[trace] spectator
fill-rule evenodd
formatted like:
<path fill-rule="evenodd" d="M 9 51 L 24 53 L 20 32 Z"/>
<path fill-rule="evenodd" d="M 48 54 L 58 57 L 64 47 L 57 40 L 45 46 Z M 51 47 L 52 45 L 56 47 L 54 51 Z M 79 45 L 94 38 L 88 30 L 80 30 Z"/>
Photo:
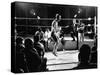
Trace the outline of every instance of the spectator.
<path fill-rule="evenodd" d="M 38 30 L 34 33 L 36 34 L 34 35 L 39 37 L 39 41 L 44 45 L 45 45 L 44 36 L 44 31 L 43 33 L 42 28 L 38 27 Z"/>
<path fill-rule="evenodd" d="M 40 27 L 39 27 L 37 32 L 36 30 L 35 36 L 38 36 L 39 37 L 39 41 L 43 40 L 44 38 L 44 33 Z"/>
<path fill-rule="evenodd" d="M 40 70 L 41 61 L 41 57 L 39 56 L 37 52 L 33 47 L 33 43 L 31 39 L 25 39 L 25 56 L 28 68 L 28 71 L 31 72 L 39 72 Z"/>
<path fill-rule="evenodd" d="M 93 64 L 97 64 L 97 46 L 94 46 L 92 49 L 91 57 L 91 61 L 89 61 Z"/>
<path fill-rule="evenodd" d="M 75 68 L 73 69 L 82 69 L 95 68 L 97 66 L 90 64 L 90 54 L 91 48 L 87 45 L 86 44 L 82 45 L 82 47 L 80 48 L 80 52 L 78 56 L 79 60 L 79 65 Z"/>
<path fill-rule="evenodd" d="M 43 44 L 42 45 L 39 41 L 39 37 L 37 36 L 35 36 L 34 39 L 35 40 L 34 43 L 34 47 L 37 51 L 42 60 L 41 69 L 41 71 L 46 71 L 47 70 L 46 67 L 47 58 L 44 58 L 44 54 L 45 52 Z"/>
<path fill-rule="evenodd" d="M 95 35 L 94 42 L 94 46 L 92 47 L 91 60 L 90 62 L 93 64 L 96 64 L 97 66 L 97 46 L 98 48 L 97 43 L 97 35 Z"/>
<path fill-rule="evenodd" d="M 25 65 L 24 56 L 23 50 L 24 50 L 23 42 L 23 38 L 20 37 L 16 39 L 16 72 L 20 73 L 23 72 L 27 72 L 26 63 Z"/>
<path fill-rule="evenodd" d="M 44 46 L 43 44 L 39 42 L 39 37 L 38 36 L 34 36 L 34 41 L 35 39 L 34 43 L 34 47 L 37 51 L 39 55 L 40 56 L 44 56 L 44 51 L 45 53 Z"/>

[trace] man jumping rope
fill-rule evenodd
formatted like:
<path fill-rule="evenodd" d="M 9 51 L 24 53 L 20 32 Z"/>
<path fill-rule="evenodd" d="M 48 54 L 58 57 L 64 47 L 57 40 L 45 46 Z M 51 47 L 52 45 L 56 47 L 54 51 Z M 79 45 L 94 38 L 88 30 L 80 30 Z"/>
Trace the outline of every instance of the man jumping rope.
<path fill-rule="evenodd" d="M 58 14 L 56 14 L 56 16 L 52 23 L 51 30 L 51 36 L 54 42 L 53 53 L 56 57 L 57 56 L 57 52 L 59 40 L 59 34 L 61 29 L 58 25 L 58 23 L 61 19 L 61 16 Z"/>

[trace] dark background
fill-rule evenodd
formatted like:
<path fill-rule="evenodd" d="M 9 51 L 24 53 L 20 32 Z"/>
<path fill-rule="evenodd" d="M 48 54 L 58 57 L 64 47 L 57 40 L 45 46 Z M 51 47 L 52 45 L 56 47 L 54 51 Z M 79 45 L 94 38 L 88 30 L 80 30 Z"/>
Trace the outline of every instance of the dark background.
<path fill-rule="evenodd" d="M 15 21 L 16 27 L 15 27 L 18 34 L 20 35 L 24 35 L 28 34 L 33 35 L 37 29 L 38 26 L 47 26 L 45 27 L 42 27 L 43 32 L 44 31 L 46 30 L 44 29 L 49 27 L 49 30 L 51 25 L 51 24 L 54 18 L 55 18 L 55 14 L 57 14 L 57 13 L 61 15 L 62 19 L 67 18 L 74 18 L 74 15 L 77 14 L 77 17 L 75 18 L 83 18 L 81 19 L 88 18 L 94 18 L 96 16 L 97 18 L 97 7 L 83 6 L 69 5 L 65 5 L 49 4 L 33 3 L 26 3 L 24 2 L 20 3 L 22 2 L 18 3 L 16 1 L 15 6 L 15 17 L 20 18 L 37 18 L 38 15 L 40 18 L 41 19 L 37 21 L 37 19 L 16 19 Z M 59 24 L 59 25 L 65 27 L 63 26 L 71 25 L 73 24 L 72 20 L 61 20 Z M 94 24 L 94 20 L 88 21 L 84 21 L 83 19 L 83 22 L 87 25 L 88 23 L 93 24 Z M 48 19 L 43 20 L 43 18 L 52 18 L 52 20 L 48 20 Z M 81 10 L 81 11 L 79 14 L 78 12 L 80 8 Z M 32 14 L 35 13 L 35 15 Z"/>

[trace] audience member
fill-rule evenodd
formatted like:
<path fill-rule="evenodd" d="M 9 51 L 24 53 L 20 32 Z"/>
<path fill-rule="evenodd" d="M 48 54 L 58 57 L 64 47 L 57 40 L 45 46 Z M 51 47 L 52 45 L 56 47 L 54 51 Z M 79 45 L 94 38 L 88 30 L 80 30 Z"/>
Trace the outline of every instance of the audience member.
<path fill-rule="evenodd" d="M 97 64 L 97 46 L 94 46 L 92 49 L 91 57 L 91 61 L 89 61 L 93 64 Z"/>
<path fill-rule="evenodd" d="M 39 41 L 43 40 L 44 36 L 44 33 L 40 27 L 39 27 L 37 32 L 36 30 L 35 36 L 38 36 L 39 37 Z"/>
<path fill-rule="evenodd" d="M 82 45 L 82 47 L 80 48 L 80 52 L 78 56 L 79 60 L 79 62 L 78 66 L 73 69 L 84 69 L 95 68 L 97 66 L 93 64 L 90 64 L 90 56 L 91 52 L 90 54 L 91 50 L 91 48 L 87 45 L 86 44 Z"/>
<path fill-rule="evenodd" d="M 36 50 L 36 49 L 33 48 L 33 43 L 31 39 L 25 39 L 25 56 L 28 69 L 29 72 L 39 72 L 40 70 L 40 66 L 42 61 L 40 56 L 38 54 Z"/>
<path fill-rule="evenodd" d="M 37 51 L 39 55 L 40 56 L 44 56 L 45 51 L 44 46 L 43 44 L 39 42 L 39 37 L 38 36 L 34 36 L 34 47 Z"/>
<path fill-rule="evenodd" d="M 19 37 L 16 39 L 16 72 L 19 73 L 23 72 L 27 72 L 26 63 L 25 65 L 24 57 L 24 53 L 23 52 L 24 48 L 23 43 L 23 38 Z"/>
<path fill-rule="evenodd" d="M 47 70 L 46 67 L 47 58 L 44 58 L 45 48 L 44 50 L 44 45 L 43 44 L 39 42 L 39 37 L 38 36 L 34 36 L 34 41 L 35 39 L 34 43 L 34 47 L 37 51 L 42 60 L 41 69 L 43 71 Z"/>
<path fill-rule="evenodd" d="M 95 35 L 94 40 L 94 46 L 92 47 L 91 60 L 90 62 L 93 64 L 97 64 L 97 46 L 98 48 L 97 41 L 97 35 Z"/>

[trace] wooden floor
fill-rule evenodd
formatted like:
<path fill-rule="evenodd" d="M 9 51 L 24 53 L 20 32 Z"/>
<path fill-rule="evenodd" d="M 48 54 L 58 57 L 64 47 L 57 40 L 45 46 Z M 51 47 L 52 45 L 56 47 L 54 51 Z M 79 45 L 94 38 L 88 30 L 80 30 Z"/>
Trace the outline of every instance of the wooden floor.
<path fill-rule="evenodd" d="M 47 58 L 47 68 L 50 70 L 57 70 L 70 69 L 76 67 L 78 63 L 78 52 L 79 54 L 78 50 L 75 50 L 71 51 L 59 51 L 57 52 L 57 56 L 56 56 L 52 54 L 54 53 L 50 52 L 45 53 L 45 57 Z"/>

